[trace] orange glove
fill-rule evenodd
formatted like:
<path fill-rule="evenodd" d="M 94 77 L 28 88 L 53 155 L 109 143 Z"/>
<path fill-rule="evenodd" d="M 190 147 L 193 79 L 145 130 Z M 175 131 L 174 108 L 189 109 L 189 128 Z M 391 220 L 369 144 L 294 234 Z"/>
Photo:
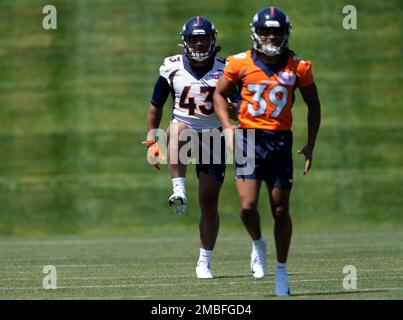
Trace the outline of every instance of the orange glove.
<path fill-rule="evenodd" d="M 148 160 L 153 167 L 158 171 L 160 170 L 158 156 L 160 160 L 165 160 L 165 157 L 160 148 L 159 144 L 155 141 L 143 141 L 142 144 L 146 145 L 148 149 L 147 154 L 147 156 Z"/>

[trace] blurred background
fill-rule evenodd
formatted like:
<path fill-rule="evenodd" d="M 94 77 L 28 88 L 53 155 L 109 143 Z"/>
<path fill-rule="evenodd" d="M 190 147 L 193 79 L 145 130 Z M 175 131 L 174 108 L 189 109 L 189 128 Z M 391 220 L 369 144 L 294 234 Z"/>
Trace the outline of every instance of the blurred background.
<path fill-rule="evenodd" d="M 313 169 L 307 176 L 302 176 L 304 160 L 295 153 L 306 141 L 306 108 L 299 93 L 294 108 L 294 161 L 295 175 L 291 206 L 295 229 L 301 232 L 312 230 L 338 230 L 387 227 L 403 230 L 403 93 L 402 89 L 403 71 L 403 4 L 400 0 L 318 1 L 194 0 L 97 0 L 0 0 L 0 235 L 37 236 L 54 234 L 109 235 L 166 233 L 175 234 L 185 230 L 198 232 L 197 179 L 192 165 L 188 169 L 188 183 L 189 207 L 186 216 L 176 216 L 167 205 L 171 184 L 166 165 L 158 174 L 147 164 L 145 148 L 140 143 L 146 136 L 146 113 L 159 67 L 166 56 L 181 53 L 179 32 L 186 20 L 195 15 L 202 15 L 213 21 L 218 30 L 218 44 L 222 46 L 221 57 L 249 49 L 251 45 L 249 23 L 256 11 L 270 5 L 278 6 L 287 13 L 293 26 L 290 46 L 301 58 L 313 61 L 313 70 L 319 90 L 322 106 L 322 123 L 314 156 Z M 233 166 L 229 166 L 221 195 L 220 209 L 222 230 L 243 230 L 239 217 L 239 204 L 234 184 Z M 43 30 L 42 25 L 42 8 L 49 3 L 55 5 L 58 13 L 57 30 Z M 343 6 L 351 3 L 358 9 L 358 30 L 343 30 Z M 268 210 L 267 190 L 262 190 L 259 207 L 265 231 L 271 230 L 272 220 Z M 164 112 L 163 129 L 168 125 L 171 105 L 169 99 Z"/>

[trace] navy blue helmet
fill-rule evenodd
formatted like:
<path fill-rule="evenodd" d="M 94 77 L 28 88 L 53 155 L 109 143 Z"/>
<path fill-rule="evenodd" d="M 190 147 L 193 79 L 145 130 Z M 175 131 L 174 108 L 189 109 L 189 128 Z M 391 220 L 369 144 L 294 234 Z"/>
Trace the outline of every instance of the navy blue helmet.
<path fill-rule="evenodd" d="M 288 41 L 292 26 L 287 15 L 279 9 L 275 7 L 269 7 L 262 10 L 255 14 L 250 25 L 252 33 L 251 37 L 253 41 L 253 45 L 254 49 L 269 56 L 274 56 L 282 53 L 288 46 Z M 276 28 L 274 33 L 273 32 L 268 32 L 269 28 Z"/>
<path fill-rule="evenodd" d="M 196 16 L 188 20 L 184 25 L 180 34 L 183 42 L 184 50 L 185 55 L 192 59 L 196 61 L 204 61 L 213 55 L 216 51 L 216 45 L 217 31 L 213 23 L 206 18 L 201 16 Z"/>

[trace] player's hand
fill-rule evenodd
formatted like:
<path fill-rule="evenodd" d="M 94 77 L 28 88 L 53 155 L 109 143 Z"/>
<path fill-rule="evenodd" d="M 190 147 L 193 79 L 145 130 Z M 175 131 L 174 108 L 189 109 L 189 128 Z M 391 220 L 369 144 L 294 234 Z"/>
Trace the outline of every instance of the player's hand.
<path fill-rule="evenodd" d="M 165 156 L 162 152 L 159 145 L 156 141 L 143 141 L 142 144 L 146 145 L 148 149 L 147 152 L 147 158 L 150 164 L 158 171 L 160 171 L 159 163 L 159 159 L 161 160 L 165 160 Z"/>
<path fill-rule="evenodd" d="M 311 168 L 312 162 L 313 150 L 313 146 L 311 145 L 306 145 L 306 146 L 301 149 L 302 150 L 297 150 L 297 153 L 303 155 L 301 154 L 305 155 L 305 160 L 306 158 L 305 164 L 304 175 L 306 175 Z"/>

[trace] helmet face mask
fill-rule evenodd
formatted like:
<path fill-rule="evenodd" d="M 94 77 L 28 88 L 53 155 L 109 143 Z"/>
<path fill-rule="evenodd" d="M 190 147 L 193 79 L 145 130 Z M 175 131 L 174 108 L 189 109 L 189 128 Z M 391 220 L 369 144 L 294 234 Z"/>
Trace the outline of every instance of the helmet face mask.
<path fill-rule="evenodd" d="M 181 36 L 183 43 L 184 50 L 184 54 L 194 61 L 201 62 L 205 61 L 211 57 L 216 51 L 215 43 L 216 43 L 217 32 L 214 25 L 207 19 L 201 16 L 197 16 L 192 18 L 186 22 L 182 29 Z"/>
<path fill-rule="evenodd" d="M 253 31 L 252 39 L 259 45 L 256 45 L 255 49 L 269 56 L 275 56 L 281 54 L 288 45 L 288 35 L 285 29 L 281 28 L 270 27 L 268 28 L 259 28 Z"/>
<path fill-rule="evenodd" d="M 212 37 L 207 35 L 196 35 L 194 36 L 190 36 L 185 38 L 184 43 L 185 48 L 187 48 L 188 56 L 192 59 L 199 62 L 203 61 L 207 59 L 211 56 L 211 48 L 210 48 L 213 41 Z"/>
<path fill-rule="evenodd" d="M 288 47 L 288 41 L 292 26 L 291 25 L 287 15 L 277 8 L 269 7 L 271 8 L 264 9 L 257 13 L 255 15 L 251 24 L 250 23 L 251 28 L 253 44 L 254 49 L 268 56 L 276 56 L 285 51 Z"/>

